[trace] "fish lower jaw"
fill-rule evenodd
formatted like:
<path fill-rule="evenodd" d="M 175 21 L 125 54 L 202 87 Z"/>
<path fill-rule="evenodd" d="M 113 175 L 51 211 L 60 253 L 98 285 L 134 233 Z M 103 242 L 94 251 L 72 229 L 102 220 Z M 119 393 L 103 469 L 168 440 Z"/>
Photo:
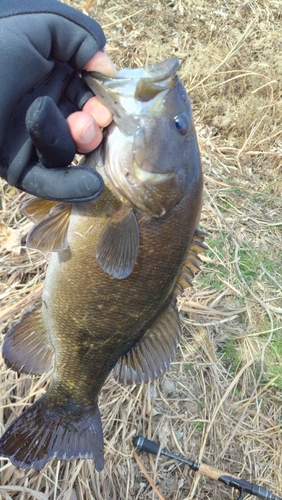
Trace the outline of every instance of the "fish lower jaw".
<path fill-rule="evenodd" d="M 172 175 L 171 173 L 161 173 L 151 172 L 142 168 L 138 166 L 136 162 L 134 162 L 133 165 L 133 171 L 135 176 L 142 182 L 148 182 L 151 184 L 155 184 L 164 182 L 169 179 Z"/>

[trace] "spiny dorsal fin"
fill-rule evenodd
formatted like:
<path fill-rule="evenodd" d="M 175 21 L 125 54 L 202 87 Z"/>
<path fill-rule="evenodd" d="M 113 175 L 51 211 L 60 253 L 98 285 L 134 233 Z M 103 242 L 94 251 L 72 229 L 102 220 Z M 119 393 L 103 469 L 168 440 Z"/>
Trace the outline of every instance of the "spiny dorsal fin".
<path fill-rule="evenodd" d="M 21 208 L 21 212 L 30 219 L 35 222 L 40 220 L 49 214 L 52 209 L 58 205 L 62 202 L 48 200 L 39 198 L 33 198 L 26 201 Z"/>
<path fill-rule="evenodd" d="M 204 243 L 206 233 L 197 229 L 196 228 L 188 251 L 182 268 L 181 273 L 177 281 L 175 289 L 175 296 L 179 295 L 186 288 L 193 286 L 192 280 L 197 272 L 199 272 L 202 261 L 198 254 L 203 252 L 208 248 Z"/>
<path fill-rule="evenodd" d="M 108 221 L 100 234 L 95 249 L 95 258 L 103 270 L 107 273 L 116 278 L 121 279 L 128 277 L 131 273 L 135 264 L 137 258 L 139 247 L 139 227 L 133 210 L 126 207 L 121 207 Z"/>
<path fill-rule="evenodd" d="M 44 252 L 48 251 L 53 252 L 58 252 L 67 248 L 68 244 L 67 239 L 67 235 L 71 210 L 71 204 L 67 203 L 60 204 L 56 204 L 45 217 L 35 224 L 28 234 L 26 242 L 27 246 L 31 248 L 38 249 Z"/>
<path fill-rule="evenodd" d="M 202 253 L 208 249 L 208 248 L 204 243 L 205 237 L 208 235 L 205 232 L 198 229 L 196 229 L 194 233 L 192 241 L 190 246 L 190 250 L 193 251 L 197 254 Z"/>
<path fill-rule="evenodd" d="M 20 322 L 13 326 L 6 334 L 3 345 L 3 357 L 8 367 L 19 373 L 25 373 L 39 375 L 49 371 L 52 367 L 53 361 L 53 349 L 49 342 L 45 329 L 42 322 L 41 307 L 25 314 Z"/>
<path fill-rule="evenodd" d="M 164 373 L 175 356 L 177 345 L 179 342 L 181 334 L 181 329 L 178 311 L 174 300 L 170 305 L 155 321 L 152 325 L 145 333 L 138 344 L 118 361 L 114 369 L 114 377 L 119 381 L 126 384 L 137 384 L 146 383 L 153 380 Z"/>

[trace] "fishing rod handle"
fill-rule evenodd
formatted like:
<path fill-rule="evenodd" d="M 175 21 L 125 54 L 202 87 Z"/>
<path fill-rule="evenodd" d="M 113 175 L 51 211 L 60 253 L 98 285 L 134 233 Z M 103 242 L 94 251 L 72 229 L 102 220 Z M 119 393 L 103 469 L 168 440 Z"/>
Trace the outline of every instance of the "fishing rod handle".
<path fill-rule="evenodd" d="M 160 445 L 157 443 L 147 439 L 140 436 L 136 436 L 133 442 L 134 445 L 138 451 L 144 451 L 148 453 L 156 455 L 159 453 L 170 458 L 184 463 L 189 466 L 192 470 L 197 471 L 199 470 L 200 466 L 198 463 L 187 459 L 181 456 L 172 453 L 164 449 L 160 449 Z"/>
<path fill-rule="evenodd" d="M 234 478 L 231 476 L 224 475 L 220 477 L 219 476 L 218 480 L 228 486 L 233 487 L 239 490 L 241 494 L 239 500 L 240 500 L 243 494 L 250 494 L 258 497 L 264 500 L 282 500 L 282 498 L 277 496 L 273 494 L 268 490 L 262 487 L 249 482 L 243 479 L 238 478 Z"/>
<path fill-rule="evenodd" d="M 239 500 L 243 499 L 244 494 L 251 494 L 265 500 L 282 500 L 282 498 L 274 495 L 263 487 L 250 483 L 243 479 L 230 475 L 226 475 L 226 472 L 214 468 L 206 464 L 198 464 L 197 462 L 191 461 L 162 449 L 160 451 L 160 445 L 157 443 L 141 436 L 136 436 L 134 439 L 133 444 L 138 451 L 143 451 L 157 456 L 159 452 L 164 455 L 175 459 L 187 464 L 192 470 L 197 471 L 210 478 L 216 480 L 218 480 L 228 486 L 233 487 L 239 490 L 240 494 Z"/>
<path fill-rule="evenodd" d="M 226 472 L 224 472 L 220 470 L 203 463 L 200 465 L 199 472 L 208 477 L 215 480 L 219 480 L 220 477 L 225 476 L 226 476 Z M 235 476 L 230 476 L 228 477 L 236 479 Z"/>
<path fill-rule="evenodd" d="M 138 437 L 135 437 L 133 443 L 135 448 L 139 451 L 143 451 L 151 454 L 156 455 L 158 454 L 160 448 L 159 444 L 155 442 L 140 436 L 136 436 Z"/>

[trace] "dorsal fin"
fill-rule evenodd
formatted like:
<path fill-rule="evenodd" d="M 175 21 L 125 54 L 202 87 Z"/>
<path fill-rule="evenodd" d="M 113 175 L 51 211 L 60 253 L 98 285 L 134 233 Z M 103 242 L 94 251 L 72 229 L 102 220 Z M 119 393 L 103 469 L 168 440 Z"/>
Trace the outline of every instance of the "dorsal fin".
<path fill-rule="evenodd" d="M 61 204 L 61 202 L 49 200 L 38 198 L 32 198 L 25 202 L 21 208 L 21 212 L 30 219 L 35 222 L 40 220 L 48 215 L 55 206 Z"/>
<path fill-rule="evenodd" d="M 67 238 L 67 234 L 71 210 L 71 204 L 66 203 L 55 204 L 48 214 L 36 223 L 32 229 L 28 232 L 26 243 L 28 247 L 40 250 L 44 252 L 48 251 L 53 252 L 58 252 L 66 249 L 68 245 Z M 42 205 L 41 209 L 44 210 Z M 38 215 L 37 211 L 36 215 Z"/>
<path fill-rule="evenodd" d="M 139 227 L 133 210 L 123 206 L 111 216 L 100 234 L 95 249 L 95 258 L 104 271 L 116 278 L 123 279 L 131 274 L 137 258 L 139 247 Z"/>
<path fill-rule="evenodd" d="M 14 325 L 6 334 L 3 345 L 3 357 L 8 367 L 19 373 L 26 373 L 39 375 L 49 371 L 52 367 L 53 359 L 53 349 L 49 342 L 48 336 L 42 322 L 41 308 L 37 308 L 32 311 L 25 314 L 20 322 Z"/>
<path fill-rule="evenodd" d="M 208 234 L 200 230 L 196 229 L 188 251 L 180 274 L 176 284 L 175 291 L 175 296 L 179 295 L 186 288 L 193 286 L 192 280 L 197 272 L 199 272 L 202 261 L 198 254 L 204 252 L 208 247 L 204 243 L 205 236 Z"/>
<path fill-rule="evenodd" d="M 138 343 L 126 354 L 119 359 L 114 369 L 114 377 L 119 381 L 126 384 L 137 384 L 146 383 L 153 380 L 164 373 L 175 356 L 177 345 L 180 339 L 181 331 L 179 316 L 175 301 L 173 301 L 158 317 L 146 332 Z"/>

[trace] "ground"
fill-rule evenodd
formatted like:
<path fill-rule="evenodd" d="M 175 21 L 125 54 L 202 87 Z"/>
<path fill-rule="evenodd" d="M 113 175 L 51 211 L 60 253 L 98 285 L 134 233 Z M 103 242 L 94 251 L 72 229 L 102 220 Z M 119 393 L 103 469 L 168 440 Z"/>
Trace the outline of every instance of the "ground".
<path fill-rule="evenodd" d="M 232 0 L 179 0 L 131 1 L 97 0 L 93 2 L 68 1 L 73 7 L 84 8 L 103 25 L 108 39 L 107 50 L 118 68 L 139 66 L 174 56 L 182 61 L 180 74 L 191 100 L 201 153 L 205 183 L 204 203 L 200 227 L 209 233 L 206 240 L 209 250 L 204 254 L 202 270 L 194 281 L 194 288 L 186 291 L 179 300 L 183 326 L 183 337 L 175 360 L 165 375 L 150 385 L 139 387 L 122 387 L 110 377 L 101 394 L 100 403 L 105 439 L 105 470 L 100 474 L 95 472 L 91 461 L 77 461 L 65 464 L 52 461 L 41 474 L 16 469 L 3 458 L 0 467 L 0 496 L 4 499 L 112 500 L 151 499 L 180 500 L 237 499 L 238 493 L 172 459 L 135 453 L 132 444 L 133 437 L 138 434 L 154 439 L 172 452 L 210 465 L 268 489 L 274 494 L 282 496 L 282 416 L 281 407 L 282 373 L 281 359 L 282 351 L 282 285 L 281 270 L 282 248 L 282 183 L 281 140 L 282 124 L 281 83 L 282 72 L 281 1 L 257 0 L 244 1 Z M 19 207 L 25 195 L 2 183 L 1 237 L 0 316 L 2 334 L 30 308 L 41 293 L 48 256 L 26 249 L 24 241 L 31 222 L 20 215 Z M 34 378 L 10 372 L 2 363 L 0 422 L 2 427 L 15 419 L 25 405 L 43 393 L 47 377 Z M 7 251 L 7 241 L 11 241 L 11 234 L 15 236 L 14 247 Z M 21 235 L 21 249 L 16 235 Z"/>

